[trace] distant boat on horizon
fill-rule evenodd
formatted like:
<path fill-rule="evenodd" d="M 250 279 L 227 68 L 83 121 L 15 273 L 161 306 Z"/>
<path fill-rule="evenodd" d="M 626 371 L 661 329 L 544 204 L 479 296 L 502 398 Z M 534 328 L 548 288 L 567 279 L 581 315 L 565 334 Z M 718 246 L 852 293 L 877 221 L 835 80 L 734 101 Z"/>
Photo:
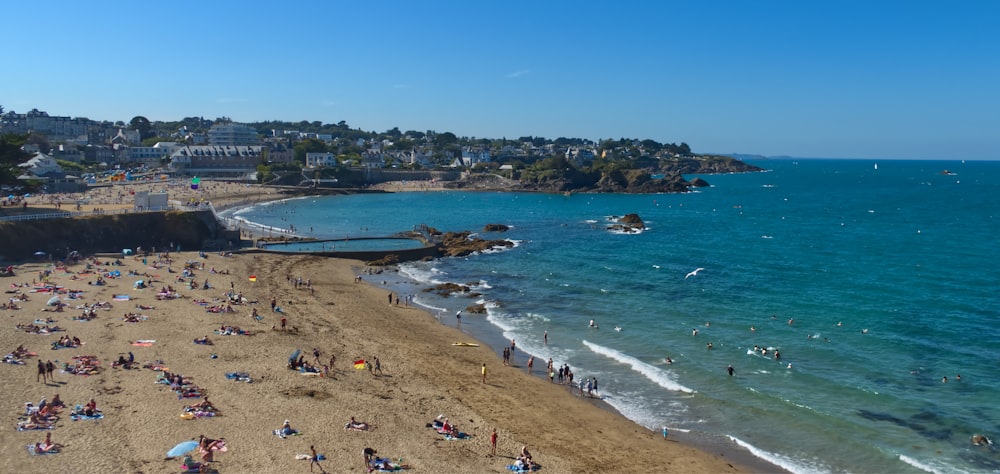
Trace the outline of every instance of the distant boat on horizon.
<path fill-rule="evenodd" d="M 874 164 L 874 170 L 878 170 L 878 166 L 877 162 L 875 163 Z"/>

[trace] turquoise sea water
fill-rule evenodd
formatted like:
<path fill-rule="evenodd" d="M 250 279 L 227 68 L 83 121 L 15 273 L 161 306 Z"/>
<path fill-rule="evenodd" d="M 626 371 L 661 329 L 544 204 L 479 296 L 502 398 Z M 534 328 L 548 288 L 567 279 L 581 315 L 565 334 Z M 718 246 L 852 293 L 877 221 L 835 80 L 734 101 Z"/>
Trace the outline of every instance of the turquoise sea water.
<path fill-rule="evenodd" d="M 714 186 L 684 195 L 571 195 L 450 192 L 339 196 L 293 200 L 239 211 L 240 217 L 269 226 L 308 229 L 317 237 L 382 236 L 425 224 L 444 230 L 476 230 L 490 222 L 510 225 L 510 232 L 483 236 L 515 240 L 517 247 L 506 251 L 406 265 L 387 282 L 403 294 L 411 293 L 446 324 L 454 324 L 453 313 L 475 301 L 467 298 L 439 298 L 419 289 L 434 282 L 474 283 L 490 309 L 485 319 L 467 315 L 462 328 L 488 341 L 517 340 L 517 362 L 523 365 L 525 352 L 571 366 L 577 378 L 598 377 L 601 397 L 627 417 L 658 432 L 661 426 L 711 441 L 740 444 L 762 458 L 796 472 L 992 472 L 1000 470 L 1000 451 L 970 445 L 974 432 L 1000 439 L 1000 379 L 997 374 L 1000 351 L 1000 272 L 995 255 L 1000 224 L 1000 162 L 871 161 L 857 160 L 762 160 L 753 163 L 769 172 L 705 177 Z M 607 230 L 608 216 L 638 213 L 650 228 L 640 234 L 624 235 Z M 774 348 L 763 356 L 753 346 Z M 731 363 L 736 376 L 725 373 Z M 600 329 L 587 327 L 592 318 Z"/>

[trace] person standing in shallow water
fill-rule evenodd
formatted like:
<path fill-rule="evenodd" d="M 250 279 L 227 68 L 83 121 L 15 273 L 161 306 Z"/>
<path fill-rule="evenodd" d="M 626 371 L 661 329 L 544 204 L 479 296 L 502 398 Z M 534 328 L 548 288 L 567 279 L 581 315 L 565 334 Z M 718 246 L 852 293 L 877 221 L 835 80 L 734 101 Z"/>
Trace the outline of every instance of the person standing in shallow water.
<path fill-rule="evenodd" d="M 732 365 L 728 365 L 727 369 L 726 369 L 729 376 L 734 376 L 734 373 L 735 371 Z"/>

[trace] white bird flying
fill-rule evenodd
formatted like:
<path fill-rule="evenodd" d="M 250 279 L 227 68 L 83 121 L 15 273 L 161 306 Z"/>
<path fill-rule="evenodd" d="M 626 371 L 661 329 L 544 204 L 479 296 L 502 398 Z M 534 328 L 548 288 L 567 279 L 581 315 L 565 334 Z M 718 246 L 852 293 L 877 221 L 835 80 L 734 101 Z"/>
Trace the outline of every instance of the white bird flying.
<path fill-rule="evenodd" d="M 705 269 L 703 268 L 698 268 L 686 274 L 685 279 L 687 279 L 690 277 L 695 276 L 701 271 Z"/>

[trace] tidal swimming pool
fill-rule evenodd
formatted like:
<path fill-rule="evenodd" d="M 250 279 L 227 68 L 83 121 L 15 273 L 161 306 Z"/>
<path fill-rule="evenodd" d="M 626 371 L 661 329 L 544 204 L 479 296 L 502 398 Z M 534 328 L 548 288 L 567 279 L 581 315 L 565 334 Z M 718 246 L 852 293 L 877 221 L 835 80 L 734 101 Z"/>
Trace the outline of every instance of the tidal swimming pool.
<path fill-rule="evenodd" d="M 303 241 L 279 243 L 268 243 L 263 248 L 269 250 L 291 252 L 313 253 L 318 252 L 341 252 L 374 251 L 408 250 L 421 248 L 425 246 L 421 240 L 406 238 L 359 238 L 343 240 Z"/>

